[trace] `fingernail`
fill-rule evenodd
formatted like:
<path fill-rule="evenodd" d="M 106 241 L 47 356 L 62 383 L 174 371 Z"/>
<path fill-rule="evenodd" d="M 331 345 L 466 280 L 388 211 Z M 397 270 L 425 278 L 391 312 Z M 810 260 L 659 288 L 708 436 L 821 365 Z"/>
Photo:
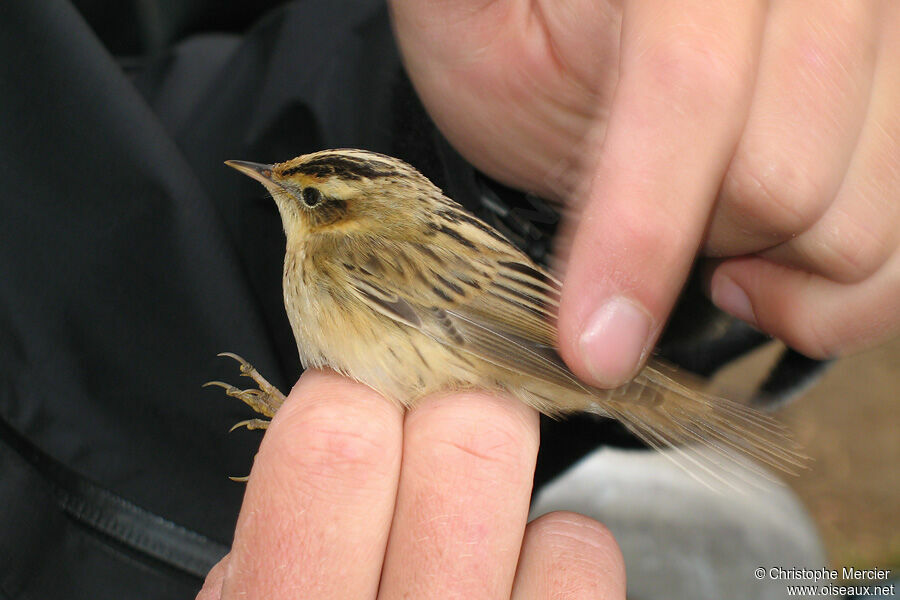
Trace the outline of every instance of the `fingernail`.
<path fill-rule="evenodd" d="M 614 387 L 627 382 L 634 374 L 644 354 L 650 335 L 652 324 L 652 319 L 648 312 L 631 300 L 622 296 L 617 296 L 609 299 L 596 310 L 587 321 L 579 341 L 585 364 L 593 377 L 596 383 L 605 387 Z"/>
<path fill-rule="evenodd" d="M 756 327 L 757 321 L 749 298 L 743 289 L 727 276 L 721 275 L 714 277 L 711 283 L 711 300 L 718 308 Z"/>

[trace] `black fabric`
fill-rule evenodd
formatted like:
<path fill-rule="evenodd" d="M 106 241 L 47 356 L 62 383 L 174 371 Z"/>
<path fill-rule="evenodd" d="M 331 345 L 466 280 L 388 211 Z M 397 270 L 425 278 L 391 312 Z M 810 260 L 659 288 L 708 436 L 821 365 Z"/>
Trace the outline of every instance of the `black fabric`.
<path fill-rule="evenodd" d="M 216 388 L 200 389 L 206 380 L 238 381 L 234 363 L 215 354 L 234 350 L 253 362 L 274 384 L 285 390 L 301 373 L 297 352 L 283 308 L 280 287 L 284 240 L 276 207 L 257 184 L 223 167 L 225 158 L 271 162 L 328 147 L 361 147 L 396 155 L 415 165 L 453 196 L 501 228 L 537 258 L 545 256 L 557 217 L 541 202 L 495 184 L 478 174 L 443 140 L 423 110 L 401 68 L 384 4 L 376 0 L 304 0 L 287 4 L 216 0 L 77 0 L 15 0 L 0 3 L 0 366 L 0 599 L 190 598 L 198 591 L 204 572 L 228 549 L 244 487 L 225 478 L 248 473 L 260 433 L 226 432 L 249 411 Z M 599 443 L 634 443 L 614 425 L 578 418 L 566 423 L 545 422 L 536 483 L 546 480 Z"/>
<path fill-rule="evenodd" d="M 210 540 L 212 550 L 228 548 L 244 487 L 225 478 L 248 473 L 259 433 L 227 433 L 230 425 L 248 415 L 243 406 L 200 384 L 209 379 L 235 380 L 235 364 L 215 356 L 226 349 L 242 353 L 284 390 L 300 375 L 299 362 L 281 301 L 280 276 L 284 241 L 276 210 L 259 189 L 221 165 L 229 157 L 271 162 L 324 147 L 359 146 L 392 153 L 392 101 L 401 71 L 384 7 L 380 2 L 301 1 L 266 14 L 247 34 L 197 34 L 147 62 L 118 64 L 79 13 L 66 1 L 0 3 L 0 179 L 3 183 L 0 260 L 0 415 L 5 424 L 0 485 L 0 593 L 12 598 L 187 598 L 200 588 L 196 565 L 173 566 L 128 545 L 137 524 L 125 522 L 120 540 L 88 525 L 59 497 L 57 485 L 18 452 L 11 439 L 18 436 L 61 468 L 119 500 Z"/>
<path fill-rule="evenodd" d="M 4 513 L 0 550 L 2 569 L 0 598 L 186 598 L 196 593 L 197 582 L 227 550 L 225 546 L 150 513 L 91 483 L 45 455 L 0 421 L 0 471 L 3 475 Z"/>

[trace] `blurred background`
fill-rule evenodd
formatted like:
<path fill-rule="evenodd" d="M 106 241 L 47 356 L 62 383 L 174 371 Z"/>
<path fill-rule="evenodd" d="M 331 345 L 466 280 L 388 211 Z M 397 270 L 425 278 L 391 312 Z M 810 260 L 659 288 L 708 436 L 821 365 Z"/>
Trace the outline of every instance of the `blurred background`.
<path fill-rule="evenodd" d="M 835 361 L 821 379 L 801 397 L 777 414 L 778 418 L 789 425 L 813 461 L 812 467 L 787 482 L 797 493 L 817 524 L 831 564 L 837 567 L 888 568 L 896 575 L 900 570 L 900 409 L 900 339 L 886 345 Z M 727 367 L 717 377 L 715 383 L 724 394 L 733 391 L 736 399 L 747 394 L 746 381 L 763 372 L 777 359 L 781 343 L 772 343 Z"/>

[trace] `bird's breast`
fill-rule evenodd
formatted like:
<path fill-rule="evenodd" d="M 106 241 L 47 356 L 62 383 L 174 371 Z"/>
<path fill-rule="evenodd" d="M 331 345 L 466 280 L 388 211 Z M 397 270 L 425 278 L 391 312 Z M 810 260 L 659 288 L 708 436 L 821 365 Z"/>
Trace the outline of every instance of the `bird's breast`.
<path fill-rule="evenodd" d="M 341 277 L 340 271 L 332 272 L 320 261 L 310 260 L 302 251 L 286 253 L 283 282 L 285 306 L 304 368 L 328 367 L 358 380 L 405 405 L 426 393 L 449 387 L 459 387 L 459 382 L 471 384 L 479 382 L 479 373 L 470 371 L 474 364 L 448 345 L 441 344 L 415 329 L 381 314 L 364 303 L 352 289 L 349 281 Z"/>

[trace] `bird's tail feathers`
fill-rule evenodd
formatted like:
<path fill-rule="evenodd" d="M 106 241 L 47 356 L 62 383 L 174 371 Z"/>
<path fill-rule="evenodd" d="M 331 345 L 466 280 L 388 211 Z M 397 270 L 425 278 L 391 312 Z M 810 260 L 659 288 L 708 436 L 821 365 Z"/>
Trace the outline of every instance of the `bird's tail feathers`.
<path fill-rule="evenodd" d="M 786 427 L 769 416 L 742 404 L 703 393 L 676 380 L 672 368 L 655 364 L 647 367 L 627 385 L 613 390 L 599 390 L 594 395 L 578 394 L 580 399 L 571 398 L 565 403 L 575 409 L 579 400 L 583 405 L 579 409 L 618 420 L 633 434 L 649 446 L 658 450 L 673 449 L 663 453 L 696 479 L 714 488 L 723 483 L 728 487 L 741 487 L 739 482 L 752 483 L 759 481 L 759 476 L 772 481 L 777 481 L 766 467 L 794 476 L 808 465 L 809 460 L 790 436 Z M 693 452 L 691 446 L 708 447 L 712 452 Z M 742 460 L 739 455 L 751 458 L 754 462 Z"/>

